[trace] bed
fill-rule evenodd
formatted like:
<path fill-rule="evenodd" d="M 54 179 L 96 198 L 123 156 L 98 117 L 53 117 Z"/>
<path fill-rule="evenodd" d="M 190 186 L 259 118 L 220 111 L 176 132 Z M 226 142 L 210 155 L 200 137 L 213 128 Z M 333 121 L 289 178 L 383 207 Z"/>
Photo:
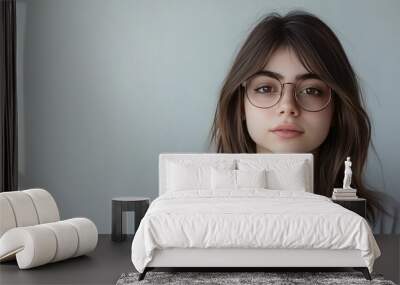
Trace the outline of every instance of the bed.
<path fill-rule="evenodd" d="M 229 268 L 244 271 L 251 268 L 292 267 L 308 268 L 349 267 L 362 271 L 366 279 L 370 280 L 374 262 L 381 254 L 368 223 L 365 219 L 333 202 L 327 197 L 313 193 L 313 154 L 242 154 L 190 153 L 164 153 L 159 155 L 159 196 L 151 204 L 140 224 L 133 239 L 131 255 L 133 264 L 140 274 L 139 280 L 143 279 L 148 271 L 159 268 Z"/>

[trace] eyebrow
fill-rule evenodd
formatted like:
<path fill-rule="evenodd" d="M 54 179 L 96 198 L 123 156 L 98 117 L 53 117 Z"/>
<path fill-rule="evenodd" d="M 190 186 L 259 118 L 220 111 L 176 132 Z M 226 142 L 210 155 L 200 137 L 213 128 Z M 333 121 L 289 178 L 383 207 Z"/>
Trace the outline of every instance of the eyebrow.
<path fill-rule="evenodd" d="M 259 74 L 263 74 L 280 80 L 284 79 L 284 76 L 278 73 L 268 70 L 263 70 L 256 73 L 257 75 Z M 300 74 L 295 77 L 296 80 L 309 79 L 321 79 L 320 76 L 314 73 L 307 73 L 303 74 Z"/>

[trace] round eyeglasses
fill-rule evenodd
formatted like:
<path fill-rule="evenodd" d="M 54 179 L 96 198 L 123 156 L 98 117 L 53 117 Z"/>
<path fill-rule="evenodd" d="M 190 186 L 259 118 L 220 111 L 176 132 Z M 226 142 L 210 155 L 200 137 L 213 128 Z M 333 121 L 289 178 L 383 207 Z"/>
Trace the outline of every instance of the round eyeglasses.
<path fill-rule="evenodd" d="M 246 96 L 252 105 L 259 108 L 270 108 L 276 105 L 282 97 L 285 84 L 290 84 L 294 85 L 294 92 L 292 92 L 298 105 L 303 109 L 310 112 L 317 112 L 321 111 L 327 107 L 331 101 L 333 89 L 322 80 L 315 78 L 310 78 L 302 79 L 294 83 L 286 82 L 288 83 L 283 83 L 278 79 L 265 74 L 261 74 L 257 73 L 244 82 Z"/>

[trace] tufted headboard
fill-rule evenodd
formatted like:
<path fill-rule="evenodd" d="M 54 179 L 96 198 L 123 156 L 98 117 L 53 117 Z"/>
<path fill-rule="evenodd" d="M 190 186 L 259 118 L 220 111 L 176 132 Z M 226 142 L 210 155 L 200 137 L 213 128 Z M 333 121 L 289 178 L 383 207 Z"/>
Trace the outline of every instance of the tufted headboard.
<path fill-rule="evenodd" d="M 288 167 L 295 164 L 304 162 L 305 168 L 305 179 L 307 183 L 306 191 L 313 193 L 313 155 L 309 153 L 293 153 L 271 154 L 247 153 L 161 153 L 159 156 L 159 196 L 167 191 L 167 169 L 169 161 L 175 161 L 206 165 L 207 163 L 214 164 L 220 162 L 232 162 L 236 170 L 239 161 L 245 161 L 253 160 L 256 162 L 260 162 L 272 166 L 284 163 Z"/>

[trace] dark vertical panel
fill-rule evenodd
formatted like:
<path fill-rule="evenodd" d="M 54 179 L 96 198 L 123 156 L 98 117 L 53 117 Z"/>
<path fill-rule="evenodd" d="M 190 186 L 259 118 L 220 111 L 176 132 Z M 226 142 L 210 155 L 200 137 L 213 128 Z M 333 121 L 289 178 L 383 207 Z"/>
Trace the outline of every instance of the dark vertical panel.
<path fill-rule="evenodd" d="M 18 190 L 18 160 L 17 127 L 17 109 L 16 86 L 16 5 L 15 0 L 8 0 L 4 1 L 0 1 L 0 89 L 0 127 L 1 135 L 0 158 L 0 192 L 5 191 L 13 191 Z"/>

